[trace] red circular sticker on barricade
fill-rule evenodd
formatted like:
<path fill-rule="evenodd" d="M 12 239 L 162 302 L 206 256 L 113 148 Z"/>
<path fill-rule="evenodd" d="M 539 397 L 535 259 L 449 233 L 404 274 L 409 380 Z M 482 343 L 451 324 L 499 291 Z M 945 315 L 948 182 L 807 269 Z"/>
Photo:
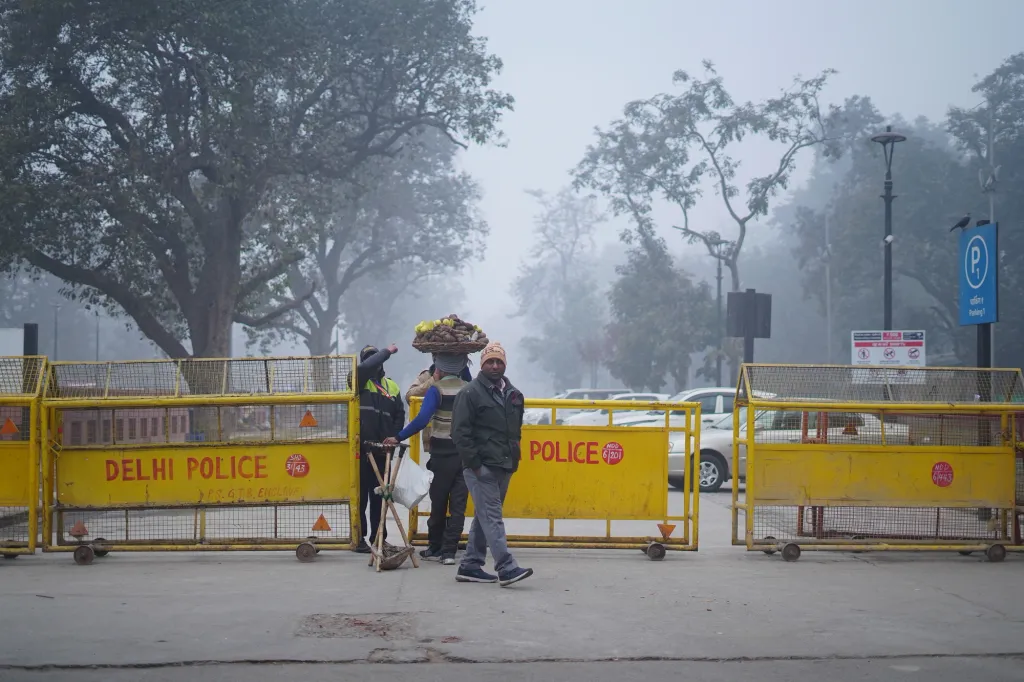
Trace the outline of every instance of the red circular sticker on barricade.
<path fill-rule="evenodd" d="M 602 458 L 604 462 L 610 465 L 615 465 L 622 461 L 624 454 L 624 449 L 618 442 L 609 442 L 603 447 L 602 454 Z"/>
<path fill-rule="evenodd" d="M 932 480 L 935 485 L 941 487 L 948 487 L 953 483 L 954 473 L 952 466 L 946 462 L 937 462 L 932 469 Z"/>
<path fill-rule="evenodd" d="M 298 478 L 304 477 L 309 473 L 310 467 L 308 460 L 302 454 L 293 454 L 288 457 L 285 464 L 286 471 L 290 476 Z"/>

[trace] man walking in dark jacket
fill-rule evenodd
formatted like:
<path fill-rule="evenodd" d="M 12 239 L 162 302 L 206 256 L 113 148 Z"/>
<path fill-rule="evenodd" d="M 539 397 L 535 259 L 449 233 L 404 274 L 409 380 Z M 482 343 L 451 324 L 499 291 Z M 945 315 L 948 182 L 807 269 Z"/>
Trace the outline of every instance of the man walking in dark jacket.
<path fill-rule="evenodd" d="M 404 425 L 405 413 L 399 386 L 392 379 L 385 377 L 383 363 L 399 350 L 394 344 L 380 351 L 374 346 L 365 346 L 359 354 L 360 362 L 355 371 L 360 408 L 360 443 L 382 443 L 385 439 L 397 435 Z M 385 474 L 385 455 L 379 450 L 361 444 L 360 453 L 360 498 L 359 502 L 360 530 L 363 534 L 356 549 L 360 553 L 370 553 L 370 548 L 365 538 L 368 531 L 370 542 L 375 539 L 381 520 L 382 497 L 373 490 L 380 485 L 369 459 L 373 456 L 381 475 Z M 366 509 L 369 504 L 370 522 L 367 526 Z M 387 539 L 386 522 L 383 535 Z"/>
<path fill-rule="evenodd" d="M 475 506 L 475 516 L 471 526 L 466 551 L 456 575 L 457 582 L 499 583 L 502 587 L 513 584 L 531 576 L 534 570 L 520 567 L 508 549 L 502 509 L 512 474 L 517 470 L 520 458 L 520 443 L 524 409 L 524 397 L 505 376 L 506 354 L 500 343 L 492 342 L 482 351 L 480 371 L 476 378 L 462 389 L 455 399 L 452 429 L 452 438 L 464 467 L 464 477 Z M 483 571 L 488 546 L 492 552 L 497 576 Z"/>

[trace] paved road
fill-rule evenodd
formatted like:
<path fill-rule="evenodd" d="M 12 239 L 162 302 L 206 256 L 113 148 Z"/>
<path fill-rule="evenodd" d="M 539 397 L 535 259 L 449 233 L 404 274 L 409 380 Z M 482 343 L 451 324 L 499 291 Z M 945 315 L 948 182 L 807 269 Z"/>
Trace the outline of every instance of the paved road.
<path fill-rule="evenodd" d="M 1024 658 L 908 658 L 904 659 L 868 659 L 829 661 L 680 662 L 558 663 L 486 664 L 412 664 L 408 665 L 324 664 L 313 665 L 247 664 L 149 669 L 76 671 L 0 671 L 0 679 L 12 682 L 169 682 L 265 682 L 287 680 L 307 682 L 380 682 L 601 682 L 648 682 L 664 680 L 698 680 L 702 682 L 792 682 L 796 680 L 840 682 L 962 682 L 969 680 L 992 682 L 1017 681 L 1024 679 Z"/>
<path fill-rule="evenodd" d="M 696 680 L 787 680 L 813 675 L 833 680 L 1024 680 L 1024 556 L 1012 556 L 999 565 L 953 555 L 807 553 L 795 564 L 729 546 L 728 493 L 703 497 L 700 553 L 671 555 L 661 563 L 648 562 L 639 552 L 522 550 L 516 554 L 538 574 L 515 588 L 455 584 L 452 568 L 431 564 L 378 575 L 366 569 L 365 556 L 323 552 L 314 564 L 299 564 L 291 554 L 112 554 L 88 567 L 75 566 L 68 555 L 38 555 L 0 564 L 0 680 L 157 680 L 370 679 L 542 679 L 588 680 L 675 679 L 685 670 Z M 286 661 L 307 662 L 297 666 L 278 665 Z"/>

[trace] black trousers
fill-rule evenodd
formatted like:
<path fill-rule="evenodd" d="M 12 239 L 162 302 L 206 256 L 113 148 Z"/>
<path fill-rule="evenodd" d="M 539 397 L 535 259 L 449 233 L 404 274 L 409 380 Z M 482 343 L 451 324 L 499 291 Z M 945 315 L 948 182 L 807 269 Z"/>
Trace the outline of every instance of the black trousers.
<path fill-rule="evenodd" d="M 465 516 L 469 492 L 463 473 L 462 460 L 458 455 L 431 457 L 427 463 L 427 468 L 434 474 L 429 493 L 431 509 L 427 524 L 429 547 L 446 555 L 455 555 L 465 524 Z"/>
<path fill-rule="evenodd" d="M 375 541 L 378 528 L 381 522 L 381 506 L 383 498 L 372 490 L 380 485 L 368 458 L 374 456 L 380 475 L 384 476 L 385 459 L 383 454 L 374 454 L 363 452 L 360 457 L 360 495 L 359 510 L 361 531 L 371 545 Z M 366 508 L 369 503 L 370 526 L 367 525 Z M 383 534 L 385 541 L 387 537 L 386 522 Z"/>

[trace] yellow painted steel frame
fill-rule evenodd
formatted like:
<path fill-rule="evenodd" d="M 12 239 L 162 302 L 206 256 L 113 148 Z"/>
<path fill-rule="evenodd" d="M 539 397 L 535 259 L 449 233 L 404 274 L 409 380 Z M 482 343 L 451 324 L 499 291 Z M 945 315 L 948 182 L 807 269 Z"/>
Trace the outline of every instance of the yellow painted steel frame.
<path fill-rule="evenodd" d="M 21 395 L 0 395 L 0 406 L 28 409 L 28 424 L 22 424 L 22 428 L 29 428 L 29 437 L 27 441 L 0 442 L 0 506 L 26 507 L 26 541 L 0 541 L 0 555 L 13 556 L 35 553 L 38 544 L 39 532 L 38 522 L 40 502 L 39 495 L 39 427 L 40 398 L 46 369 L 46 358 L 41 356 L 27 356 L 21 360 L 33 359 L 39 362 L 39 373 L 33 385 L 25 385 L 32 390 Z"/>
<path fill-rule="evenodd" d="M 248 538 L 205 540 L 207 510 L 273 507 L 275 528 L 278 508 L 295 508 L 307 505 L 348 505 L 350 537 L 347 541 L 316 537 L 317 549 L 353 549 L 360 536 L 358 507 L 359 493 L 358 462 L 359 442 L 358 395 L 349 391 L 204 395 L 179 395 L 172 397 L 113 397 L 78 398 L 43 397 L 39 423 L 42 436 L 43 552 L 66 552 L 94 542 L 64 542 L 63 513 L 124 512 L 143 510 L 194 511 L 197 533 L 192 543 L 174 539 L 95 543 L 96 549 L 107 551 L 260 551 L 293 550 L 306 538 Z M 70 446 L 60 443 L 61 415 L 64 410 L 123 410 L 164 408 L 316 406 L 348 404 L 346 437 L 242 442 L 170 442 L 135 444 Z M 238 480 L 266 479 L 266 485 L 240 488 L 197 485 L 200 480 Z M 306 474 L 288 473 L 294 471 L 293 456 L 305 456 Z M 316 480 L 312 475 L 318 467 L 327 469 L 328 480 Z M 109 363 L 50 363 L 49 383 L 59 365 Z M 264 358 L 268 361 L 312 360 L 305 358 Z M 170 484 L 162 487 L 145 481 L 155 479 Z"/>
<path fill-rule="evenodd" d="M 505 519 L 548 521 L 547 535 L 508 535 L 508 545 L 523 548 L 644 549 L 654 542 L 668 550 L 697 551 L 699 543 L 699 485 L 684 485 L 682 515 L 668 514 L 668 457 L 671 434 L 683 434 L 686 481 L 695 481 L 695 453 L 700 451 L 701 404 L 695 403 L 595 400 L 526 400 L 526 407 L 551 409 L 552 425 L 524 425 L 520 467 L 514 476 L 504 506 Z M 557 410 L 608 410 L 608 426 L 557 426 Z M 555 535 L 555 522 L 573 520 L 604 520 L 604 536 Z M 663 425 L 643 427 L 612 425 L 614 412 L 647 411 L 664 413 Z M 612 521 L 650 521 L 654 532 L 647 536 L 612 536 Z M 427 534 L 419 531 L 419 519 L 430 515 L 415 508 L 410 511 L 411 533 L 415 544 L 426 544 Z M 410 458 L 421 462 L 421 441 L 418 434 L 410 439 Z M 670 421 L 671 412 L 685 412 L 683 426 L 674 426 Z M 410 406 L 411 419 L 417 414 L 423 399 L 414 397 Z M 675 525 L 666 537 L 656 524 Z M 471 499 L 467 507 L 467 530 L 473 516 Z"/>
<path fill-rule="evenodd" d="M 745 502 L 739 502 L 737 486 L 733 486 L 732 513 L 732 545 L 744 545 L 748 551 L 771 551 L 784 544 L 755 539 L 754 512 L 757 507 L 809 507 L 821 509 L 844 507 L 996 509 L 1004 537 L 988 540 L 905 539 L 880 537 L 876 540 L 802 537 L 790 541 L 807 550 L 854 551 L 902 550 L 913 551 L 983 551 L 997 543 L 1009 551 L 1023 551 L 1024 547 L 1014 543 L 1013 514 L 1024 510 L 1015 508 L 1015 455 L 1020 446 L 1013 423 L 1022 406 L 1010 403 L 975 403 L 953 404 L 877 402 L 791 401 L 750 397 L 748 373 L 744 365 L 734 411 L 733 471 L 740 471 L 740 444 L 746 447 Z M 759 410 L 814 412 L 936 414 L 976 416 L 982 413 L 1001 417 L 1001 442 L 988 446 L 908 446 L 886 443 L 883 425 L 882 444 L 818 443 L 755 443 L 755 420 Z M 936 461 L 948 464 L 958 475 L 943 488 L 933 483 L 931 473 Z M 739 538 L 738 513 L 745 515 L 744 538 Z M 740 407 L 747 407 L 745 428 L 741 431 Z"/>

